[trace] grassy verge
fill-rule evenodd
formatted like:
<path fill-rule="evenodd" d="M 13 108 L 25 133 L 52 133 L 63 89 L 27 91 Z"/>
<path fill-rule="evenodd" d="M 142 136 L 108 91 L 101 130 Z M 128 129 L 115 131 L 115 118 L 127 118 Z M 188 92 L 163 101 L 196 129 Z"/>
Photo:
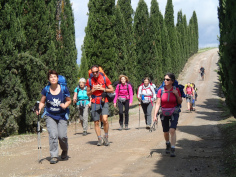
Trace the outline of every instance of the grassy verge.
<path fill-rule="evenodd" d="M 213 49 L 218 48 L 216 47 L 206 47 L 208 48 L 203 48 L 198 50 L 198 53 L 200 53 Z"/>
<path fill-rule="evenodd" d="M 225 169 L 225 173 L 229 176 L 235 177 L 236 175 L 236 120 L 233 116 L 232 117 L 228 108 L 224 103 L 223 101 L 222 101 L 220 106 L 223 112 L 221 115 L 222 119 L 223 117 L 222 123 L 220 127 L 223 139 L 223 156 Z"/>

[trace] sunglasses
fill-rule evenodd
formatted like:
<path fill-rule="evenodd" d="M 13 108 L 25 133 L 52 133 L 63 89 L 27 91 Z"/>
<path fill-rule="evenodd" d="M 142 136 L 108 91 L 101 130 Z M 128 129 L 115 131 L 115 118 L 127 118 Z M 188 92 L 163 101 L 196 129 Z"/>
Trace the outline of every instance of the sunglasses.
<path fill-rule="evenodd" d="M 172 79 L 168 79 L 164 78 L 164 82 L 166 79 L 166 81 L 170 81 Z"/>
<path fill-rule="evenodd" d="M 100 71 L 96 71 L 91 73 L 96 74 Z"/>

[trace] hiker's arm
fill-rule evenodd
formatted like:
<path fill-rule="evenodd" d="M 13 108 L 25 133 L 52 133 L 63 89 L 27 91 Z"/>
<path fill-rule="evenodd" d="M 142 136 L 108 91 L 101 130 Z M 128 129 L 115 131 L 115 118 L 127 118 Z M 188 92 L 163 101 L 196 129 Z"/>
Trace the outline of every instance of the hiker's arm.
<path fill-rule="evenodd" d="M 77 97 L 78 93 L 76 92 L 74 92 L 73 101 L 74 105 L 77 101 Z"/>
<path fill-rule="evenodd" d="M 66 97 L 66 102 L 61 104 L 60 103 L 61 108 L 66 109 L 71 103 L 71 98 L 70 97 Z"/>
<path fill-rule="evenodd" d="M 36 114 L 39 115 L 45 104 L 46 98 L 46 96 L 42 95 L 39 105 L 39 111 L 36 111 Z"/>
<path fill-rule="evenodd" d="M 175 90 L 173 90 L 174 95 L 175 94 L 178 104 L 181 104 L 182 102 L 182 97 L 179 95 L 181 95 L 179 91 Z"/>
<path fill-rule="evenodd" d="M 100 89 L 108 93 L 113 93 L 114 91 L 113 87 L 111 86 L 113 85 L 108 85 L 107 88 L 100 87 Z"/>
<path fill-rule="evenodd" d="M 154 122 L 157 121 L 157 116 L 156 116 L 160 108 L 161 98 L 157 98 L 156 106 L 155 109 L 153 117 L 153 120 Z"/>

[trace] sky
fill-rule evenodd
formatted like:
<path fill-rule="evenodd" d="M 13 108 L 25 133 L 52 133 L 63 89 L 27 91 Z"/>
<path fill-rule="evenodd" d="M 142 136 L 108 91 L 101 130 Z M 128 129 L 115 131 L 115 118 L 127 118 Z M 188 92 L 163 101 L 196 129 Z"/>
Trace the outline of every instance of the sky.
<path fill-rule="evenodd" d="M 219 31 L 219 23 L 218 19 L 217 8 L 219 4 L 219 0 L 172 0 L 174 8 L 174 12 L 175 22 L 176 23 L 178 11 L 182 10 L 182 13 L 186 15 L 188 23 L 195 9 L 197 16 L 198 20 L 199 34 L 199 48 L 212 47 L 217 47 L 219 43 L 218 41 Z M 75 22 L 75 26 L 76 44 L 78 54 L 77 57 L 77 63 L 80 64 L 81 54 L 82 54 L 81 49 L 83 42 L 85 34 L 85 28 L 87 25 L 88 17 L 87 12 L 88 14 L 88 7 L 87 7 L 89 0 L 70 0 L 72 4 Z M 158 0 L 160 10 L 164 16 L 167 0 Z M 137 7 L 139 0 L 131 0 L 131 4 L 135 12 Z M 149 9 L 149 14 L 150 12 L 151 0 L 144 0 L 147 4 Z"/>

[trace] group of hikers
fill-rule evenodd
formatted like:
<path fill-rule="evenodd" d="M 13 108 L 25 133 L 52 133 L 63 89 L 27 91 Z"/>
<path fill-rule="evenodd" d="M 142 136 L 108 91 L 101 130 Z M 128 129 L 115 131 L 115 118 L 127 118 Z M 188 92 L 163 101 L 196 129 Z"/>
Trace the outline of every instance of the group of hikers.
<path fill-rule="evenodd" d="M 87 135 L 88 124 L 89 106 L 91 110 L 91 117 L 94 122 L 95 131 L 98 139 L 97 146 L 106 145 L 104 146 L 109 146 L 108 134 L 109 128 L 108 115 L 109 117 L 109 102 L 113 102 L 114 106 L 119 108 L 119 130 L 128 130 L 129 122 L 129 109 L 133 101 L 134 89 L 127 76 L 123 75 L 119 75 L 119 80 L 115 86 L 115 91 L 111 82 L 99 66 L 93 65 L 89 72 L 89 79 L 79 78 L 79 85 L 74 89 L 73 103 L 76 104 L 83 130 L 83 136 Z M 160 115 L 166 144 L 166 153 L 175 158 L 176 129 L 178 122 L 180 109 L 183 96 L 187 95 L 186 99 L 188 103 L 188 110 L 196 110 L 192 100 L 197 97 L 195 84 L 188 83 L 185 88 L 177 82 L 173 73 L 167 73 L 164 77 L 162 85 L 158 88 L 152 83 L 149 77 L 144 78 L 141 85 L 138 88 L 137 97 L 142 108 L 145 116 L 146 129 L 151 129 L 152 122 L 157 122 L 157 116 Z M 44 107 L 44 112 L 42 116 L 45 118 L 49 135 L 50 157 L 51 155 L 50 163 L 54 164 L 58 162 L 58 154 L 59 150 L 58 145 L 58 140 L 62 150 L 61 159 L 64 160 L 68 158 L 68 140 L 67 136 L 68 114 L 69 113 L 68 108 L 72 101 L 67 87 L 62 84 L 61 77 L 55 70 L 49 70 L 48 75 L 49 84 L 41 92 L 42 96 L 40 101 L 38 111 L 35 112 L 38 116 Z M 99 125 L 100 121 L 103 122 L 104 136 L 101 135 L 101 130 Z M 154 105 L 155 104 L 153 118 L 151 113 Z M 125 106 L 125 116 L 123 116 L 123 109 Z"/>

